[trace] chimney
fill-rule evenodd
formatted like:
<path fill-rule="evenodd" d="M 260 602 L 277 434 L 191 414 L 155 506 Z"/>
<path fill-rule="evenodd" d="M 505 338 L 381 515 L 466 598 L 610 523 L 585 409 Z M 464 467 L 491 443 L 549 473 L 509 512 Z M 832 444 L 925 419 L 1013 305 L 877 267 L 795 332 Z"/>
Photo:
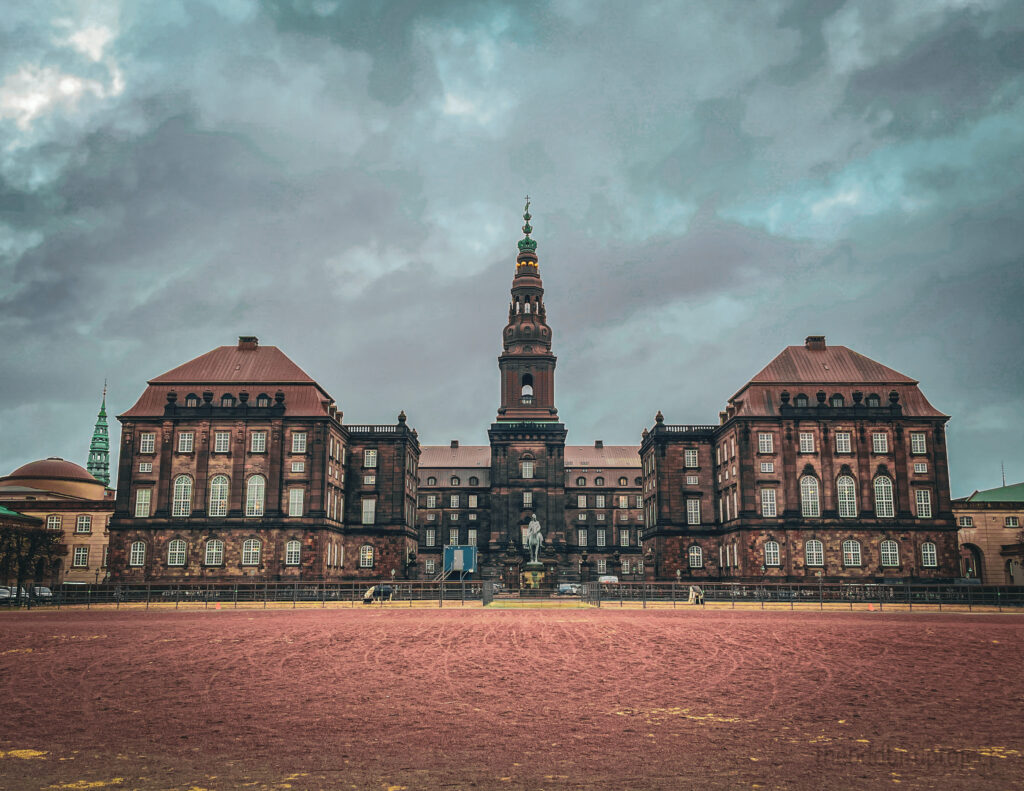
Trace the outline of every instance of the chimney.
<path fill-rule="evenodd" d="M 805 341 L 805 345 L 808 350 L 821 351 L 826 350 L 826 341 L 824 336 L 811 335 L 806 337 Z"/>
<path fill-rule="evenodd" d="M 238 347 L 239 350 L 245 350 L 250 351 L 258 349 L 258 338 L 255 336 L 239 336 Z"/>
<path fill-rule="evenodd" d="M 459 447 L 459 441 L 457 440 L 451 440 L 451 441 L 450 445 L 451 449 L 458 449 Z"/>
<path fill-rule="evenodd" d="M 603 447 L 603 440 L 595 440 L 595 441 L 594 445 L 595 449 L 602 449 Z"/>

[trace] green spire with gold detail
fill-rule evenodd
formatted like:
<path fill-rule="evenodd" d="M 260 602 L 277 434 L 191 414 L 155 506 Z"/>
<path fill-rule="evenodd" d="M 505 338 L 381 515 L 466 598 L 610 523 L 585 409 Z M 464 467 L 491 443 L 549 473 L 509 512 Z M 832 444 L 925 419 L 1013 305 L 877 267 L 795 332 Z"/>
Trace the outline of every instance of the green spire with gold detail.
<path fill-rule="evenodd" d="M 529 196 L 526 196 L 526 202 L 523 216 L 525 223 L 522 229 L 526 237 L 518 242 L 518 247 L 521 252 L 526 252 L 535 253 L 537 245 L 536 241 L 530 238 L 533 228 L 530 224 L 532 217 L 529 211 L 530 201 Z"/>
<path fill-rule="evenodd" d="M 88 472 L 105 486 L 109 486 L 110 479 L 109 466 L 109 443 L 107 419 L 105 404 L 107 385 L 105 380 L 101 406 L 90 445 L 89 457 L 87 465 Z"/>

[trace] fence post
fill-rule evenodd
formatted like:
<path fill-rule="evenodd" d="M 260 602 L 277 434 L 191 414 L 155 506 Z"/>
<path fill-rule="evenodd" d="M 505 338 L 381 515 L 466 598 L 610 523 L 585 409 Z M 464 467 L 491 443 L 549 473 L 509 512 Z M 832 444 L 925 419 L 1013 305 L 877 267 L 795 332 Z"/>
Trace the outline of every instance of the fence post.
<path fill-rule="evenodd" d="M 444 580 L 443 576 L 439 582 L 439 608 L 443 608 L 444 590 Z"/>
<path fill-rule="evenodd" d="M 268 584 L 265 580 L 264 591 L 264 595 L 263 608 L 265 609 L 267 608 L 268 588 Z"/>
<path fill-rule="evenodd" d="M 92 586 L 87 584 L 87 610 L 91 608 L 91 590 Z"/>
<path fill-rule="evenodd" d="M 646 592 L 646 582 L 641 582 L 641 588 L 642 608 L 646 609 L 646 599 L 647 601 Z"/>

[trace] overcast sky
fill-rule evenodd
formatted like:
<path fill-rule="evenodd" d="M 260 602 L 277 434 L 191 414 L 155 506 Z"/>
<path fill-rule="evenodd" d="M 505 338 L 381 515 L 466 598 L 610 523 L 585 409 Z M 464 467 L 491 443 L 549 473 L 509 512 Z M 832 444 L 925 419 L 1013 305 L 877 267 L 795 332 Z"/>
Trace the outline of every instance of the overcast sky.
<path fill-rule="evenodd" d="M 636 3 L 571 0 L 550 3 L 181 0 L 76 2 L 8 0 L 0 14 L 0 472 L 54 454 L 84 464 L 105 376 L 112 414 L 131 407 L 150 378 L 245 333 L 281 348 L 336 397 L 348 423 L 391 421 L 404 408 L 424 443 L 484 443 L 499 400 L 497 365 L 525 193 L 529 193 L 558 365 L 556 402 L 572 443 L 636 443 L 659 408 L 670 422 L 714 423 L 727 398 L 786 346 L 820 333 L 919 380 L 928 399 L 947 415 L 953 495 L 998 486 L 1003 459 L 1008 481 L 1024 481 L 1024 6 L 1017 0 L 917 0 L 905 3 L 779 2 Z"/>

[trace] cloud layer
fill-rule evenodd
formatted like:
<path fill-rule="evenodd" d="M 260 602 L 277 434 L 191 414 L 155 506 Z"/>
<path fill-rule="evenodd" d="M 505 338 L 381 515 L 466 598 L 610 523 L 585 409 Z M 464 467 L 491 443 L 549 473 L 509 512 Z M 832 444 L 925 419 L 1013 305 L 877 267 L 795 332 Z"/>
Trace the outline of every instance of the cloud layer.
<path fill-rule="evenodd" d="M 713 422 L 726 398 L 785 346 L 819 332 L 918 379 L 930 401 L 948 414 L 953 494 L 997 486 L 1002 459 L 1010 480 L 1024 480 L 1022 364 L 1024 277 L 1024 14 L 1019 3 L 958 0 L 881 5 L 832 2 L 722 3 L 460 2 L 54 2 L 5 9 L 0 22 L 0 333 L 5 351 L 0 393 L 0 472 L 49 454 L 84 462 L 103 379 L 110 378 L 110 409 L 127 410 L 148 379 L 243 333 L 280 347 L 332 392 L 351 421 L 388 421 L 404 407 L 424 442 L 484 442 L 498 399 L 497 364 L 523 199 L 530 192 L 558 362 L 557 403 L 573 442 L 635 443 L 657 409 L 676 422 Z"/>

